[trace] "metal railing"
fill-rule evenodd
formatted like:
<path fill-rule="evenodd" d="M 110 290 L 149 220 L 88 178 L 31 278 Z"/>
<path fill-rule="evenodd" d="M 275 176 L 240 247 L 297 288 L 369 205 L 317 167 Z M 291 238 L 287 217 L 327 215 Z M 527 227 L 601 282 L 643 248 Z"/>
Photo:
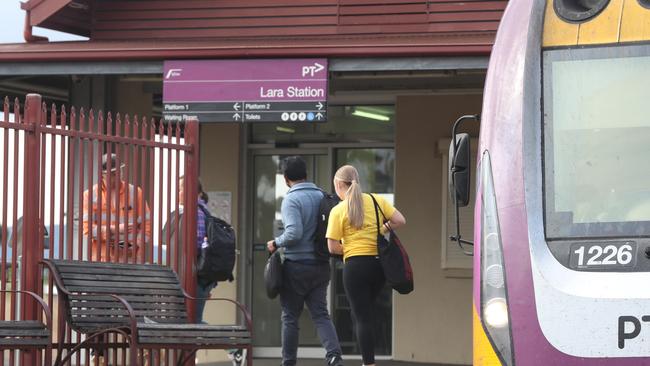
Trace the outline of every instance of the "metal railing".
<path fill-rule="evenodd" d="M 181 205 L 186 212 L 196 212 L 198 164 L 198 121 L 169 124 L 142 117 L 99 112 L 45 105 L 40 95 L 29 94 L 23 107 L 17 99 L 12 103 L 5 97 L 0 123 L 0 290 L 15 289 L 32 291 L 43 296 L 54 312 L 54 348 L 62 341 L 68 352 L 83 336 L 69 329 L 59 309 L 55 287 L 39 263 L 44 258 L 75 259 L 79 260 L 162 264 L 171 267 L 178 273 L 185 288 L 192 294 L 196 290 L 193 269 L 196 247 L 196 230 L 186 230 L 196 226 L 196 215 L 180 215 Z M 0 320 L 16 320 L 39 319 L 42 315 L 34 301 L 19 302 L 15 295 L 2 292 L 0 296 Z M 42 355 L 39 351 L 2 351 L 1 364 L 42 364 Z M 114 336 L 107 340 L 112 347 L 103 355 L 115 364 L 126 364 L 127 355 L 124 338 Z M 161 356 L 152 351 L 139 356 L 150 358 L 150 364 L 167 364 L 177 357 L 173 351 Z M 90 364 L 91 348 L 77 354 L 73 364 Z M 188 306 L 189 317 L 193 319 L 193 306 Z M 184 189 L 180 189 L 179 180 L 183 175 Z"/>

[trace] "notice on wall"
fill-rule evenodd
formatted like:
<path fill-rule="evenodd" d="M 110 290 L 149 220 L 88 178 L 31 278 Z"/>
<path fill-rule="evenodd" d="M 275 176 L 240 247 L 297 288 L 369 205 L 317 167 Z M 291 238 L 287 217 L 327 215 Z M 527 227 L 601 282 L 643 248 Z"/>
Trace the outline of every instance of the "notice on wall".
<path fill-rule="evenodd" d="M 165 61 L 163 83 L 163 115 L 166 122 L 179 122 L 196 117 L 201 123 L 210 122 L 327 122 L 327 94 L 328 64 L 326 58 L 317 59 L 274 59 L 252 60 L 191 60 Z"/>
<path fill-rule="evenodd" d="M 207 205 L 209 209 L 213 216 L 217 217 L 225 221 L 230 224 L 232 224 L 232 193 L 228 191 L 208 191 L 207 194 L 209 199 Z"/>

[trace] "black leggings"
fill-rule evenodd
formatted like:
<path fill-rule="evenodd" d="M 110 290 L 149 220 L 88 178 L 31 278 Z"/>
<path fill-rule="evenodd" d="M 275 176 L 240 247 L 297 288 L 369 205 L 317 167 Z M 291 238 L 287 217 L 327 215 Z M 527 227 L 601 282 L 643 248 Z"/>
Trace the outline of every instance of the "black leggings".
<path fill-rule="evenodd" d="M 374 356 L 375 342 L 374 337 L 376 300 L 384 285 L 385 279 L 383 271 L 377 257 L 373 256 L 353 256 L 346 260 L 343 271 L 343 283 L 347 297 L 351 306 L 352 312 L 356 321 L 356 328 L 357 340 L 360 346 L 364 365 L 375 364 Z"/>

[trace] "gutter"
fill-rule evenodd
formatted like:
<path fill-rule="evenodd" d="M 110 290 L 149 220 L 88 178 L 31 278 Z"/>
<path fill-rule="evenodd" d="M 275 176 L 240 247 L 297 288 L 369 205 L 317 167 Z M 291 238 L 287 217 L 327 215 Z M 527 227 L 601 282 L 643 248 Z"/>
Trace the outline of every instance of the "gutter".
<path fill-rule="evenodd" d="M 24 38 L 27 43 L 42 42 L 47 42 L 50 40 L 46 37 L 38 36 L 32 34 L 33 27 L 30 25 L 31 15 L 31 10 L 33 6 L 28 2 L 26 3 L 21 3 L 21 8 L 26 12 L 24 30 L 23 32 Z"/>

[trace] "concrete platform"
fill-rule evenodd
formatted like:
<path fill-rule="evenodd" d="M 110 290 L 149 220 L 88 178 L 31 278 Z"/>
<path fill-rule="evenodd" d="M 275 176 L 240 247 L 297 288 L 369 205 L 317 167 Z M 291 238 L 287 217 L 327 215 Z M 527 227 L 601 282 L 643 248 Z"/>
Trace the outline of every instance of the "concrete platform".
<path fill-rule="evenodd" d="M 439 364 L 406 362 L 387 360 L 376 360 L 376 366 L 460 366 L 458 365 Z M 281 359 L 254 359 L 254 366 L 280 366 Z M 297 366 L 326 366 L 324 360 L 310 359 L 308 360 L 299 360 Z M 200 364 L 200 366 L 232 366 L 232 362 L 217 362 L 215 363 Z M 345 366 L 359 366 L 363 363 L 358 359 L 354 359 L 352 360 L 345 360 Z"/>

